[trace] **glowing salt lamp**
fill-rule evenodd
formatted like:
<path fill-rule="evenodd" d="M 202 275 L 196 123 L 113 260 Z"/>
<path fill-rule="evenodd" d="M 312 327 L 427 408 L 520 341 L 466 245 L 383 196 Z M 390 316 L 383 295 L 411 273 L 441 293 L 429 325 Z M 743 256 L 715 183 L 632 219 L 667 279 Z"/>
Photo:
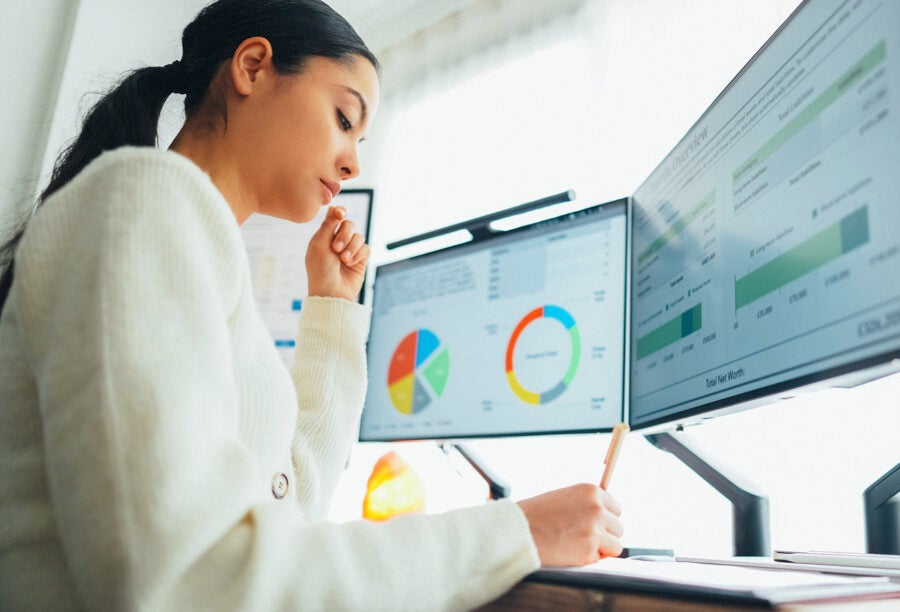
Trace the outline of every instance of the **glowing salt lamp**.
<path fill-rule="evenodd" d="M 424 487 L 420 478 L 396 452 L 390 451 L 381 457 L 376 463 L 368 480 L 366 493 L 363 503 L 363 518 L 371 520 L 385 520 L 402 514 L 423 512 L 424 508 Z"/>

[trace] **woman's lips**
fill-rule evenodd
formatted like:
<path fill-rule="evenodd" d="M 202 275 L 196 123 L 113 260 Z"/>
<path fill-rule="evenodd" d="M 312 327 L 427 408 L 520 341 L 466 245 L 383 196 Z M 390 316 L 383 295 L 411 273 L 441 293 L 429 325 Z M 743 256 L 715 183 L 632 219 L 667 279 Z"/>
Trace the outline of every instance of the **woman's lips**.
<path fill-rule="evenodd" d="M 337 182 L 329 181 L 324 179 L 320 179 L 320 182 L 323 184 L 325 192 L 327 193 L 327 197 L 326 204 L 330 204 L 334 197 L 337 196 L 341 189 L 341 187 Z"/>

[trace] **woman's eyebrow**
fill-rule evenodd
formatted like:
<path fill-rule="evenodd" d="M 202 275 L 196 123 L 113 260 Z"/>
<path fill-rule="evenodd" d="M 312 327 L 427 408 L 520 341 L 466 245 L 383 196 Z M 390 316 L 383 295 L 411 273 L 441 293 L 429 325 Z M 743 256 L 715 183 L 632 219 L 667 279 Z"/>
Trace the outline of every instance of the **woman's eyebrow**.
<path fill-rule="evenodd" d="M 361 108 L 361 117 L 360 121 L 365 122 L 367 115 L 367 104 L 363 96 L 356 90 L 350 87 L 342 86 L 342 89 L 346 91 L 355 96 L 358 100 L 360 104 Z"/>

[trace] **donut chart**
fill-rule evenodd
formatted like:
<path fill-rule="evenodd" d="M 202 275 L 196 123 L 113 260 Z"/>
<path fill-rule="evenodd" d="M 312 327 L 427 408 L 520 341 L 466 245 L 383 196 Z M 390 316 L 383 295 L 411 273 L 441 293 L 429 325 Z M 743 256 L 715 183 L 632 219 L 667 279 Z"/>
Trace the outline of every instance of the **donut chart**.
<path fill-rule="evenodd" d="M 505 362 L 505 368 L 509 385 L 515 395 L 527 404 L 538 405 L 549 403 L 564 393 L 571 383 L 577 371 L 580 359 L 581 347 L 580 333 L 574 319 L 569 312 L 559 306 L 551 305 L 546 305 L 534 309 L 525 315 L 519 322 L 512 333 L 507 346 Z M 569 335 L 571 343 L 571 354 L 568 367 L 562 379 L 554 386 L 544 392 L 537 392 L 525 388 L 516 376 L 513 357 L 515 352 L 516 345 L 522 333 L 529 325 L 542 318 L 554 320 L 563 326 Z"/>
<path fill-rule="evenodd" d="M 388 393 L 392 404 L 402 414 L 411 415 L 422 411 L 443 394 L 449 377 L 449 350 L 441 344 L 438 337 L 430 330 L 422 328 L 409 333 L 399 342 L 392 355 L 387 376 Z"/>

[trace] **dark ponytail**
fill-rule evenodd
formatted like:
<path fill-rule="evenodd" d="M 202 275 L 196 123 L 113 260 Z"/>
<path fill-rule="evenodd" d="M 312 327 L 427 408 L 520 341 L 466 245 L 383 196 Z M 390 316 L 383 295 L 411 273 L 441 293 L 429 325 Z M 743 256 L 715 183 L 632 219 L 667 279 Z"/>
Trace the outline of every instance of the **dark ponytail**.
<path fill-rule="evenodd" d="M 129 74 L 89 111 L 79 135 L 62 153 L 56 161 L 49 184 L 39 196 L 38 207 L 51 195 L 63 187 L 103 152 L 125 146 L 156 146 L 157 126 L 161 109 L 171 93 L 185 93 L 185 115 L 190 120 L 203 112 L 217 112 L 226 120 L 224 106 L 212 99 L 215 95 L 210 86 L 222 62 L 229 60 L 242 41 L 255 36 L 266 37 L 272 45 L 275 69 L 282 74 L 295 74 L 301 72 L 308 57 L 319 56 L 350 62 L 357 56 L 363 56 L 378 70 L 378 61 L 346 20 L 320 0 L 218 0 L 203 9 L 185 29 L 182 36 L 183 59 L 167 66 L 141 68 Z M 0 251 L 0 267 L 5 257 L 10 262 L 0 281 L 0 313 L 12 286 L 14 270 L 13 251 L 24 233 L 24 227 Z"/>
<path fill-rule="evenodd" d="M 184 89 L 174 84 L 175 80 L 171 74 L 174 70 L 168 66 L 163 68 L 149 67 L 133 71 L 91 109 L 86 118 L 79 136 L 65 149 L 56 162 L 50 182 L 40 196 L 42 202 L 72 179 L 94 159 L 105 151 L 128 145 L 141 146 L 155 146 L 159 116 L 166 100 L 176 89 Z"/>

